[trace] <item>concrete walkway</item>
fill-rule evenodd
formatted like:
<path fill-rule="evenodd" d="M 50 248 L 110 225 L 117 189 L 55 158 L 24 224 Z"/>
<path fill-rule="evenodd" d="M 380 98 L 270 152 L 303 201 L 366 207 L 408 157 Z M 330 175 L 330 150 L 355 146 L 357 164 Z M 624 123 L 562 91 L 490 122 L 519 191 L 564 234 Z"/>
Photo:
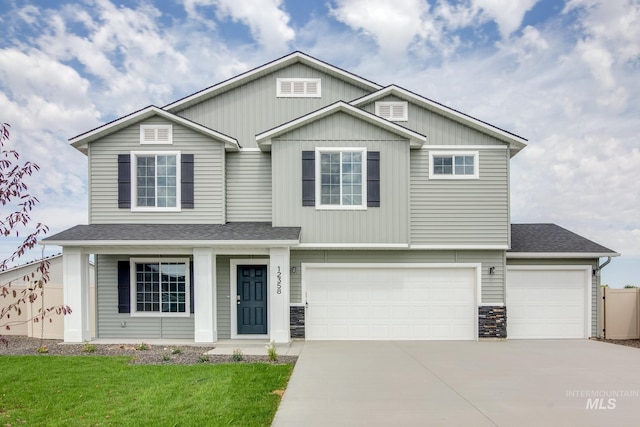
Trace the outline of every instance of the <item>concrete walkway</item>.
<path fill-rule="evenodd" d="M 587 340 L 537 341 L 468 342 L 306 342 L 273 423 L 274 427 L 323 426 L 607 426 L 640 426 L 640 349 Z"/>

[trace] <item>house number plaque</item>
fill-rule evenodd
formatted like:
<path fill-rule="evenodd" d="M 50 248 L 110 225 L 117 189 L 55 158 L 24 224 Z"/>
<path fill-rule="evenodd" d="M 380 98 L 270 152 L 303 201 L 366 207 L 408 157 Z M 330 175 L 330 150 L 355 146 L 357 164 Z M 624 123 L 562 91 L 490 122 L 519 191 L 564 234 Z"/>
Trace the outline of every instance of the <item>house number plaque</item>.
<path fill-rule="evenodd" d="M 276 288 L 276 292 L 277 294 L 281 294 L 282 292 L 282 277 L 281 268 L 282 267 L 278 266 L 276 275 L 277 279 Z"/>

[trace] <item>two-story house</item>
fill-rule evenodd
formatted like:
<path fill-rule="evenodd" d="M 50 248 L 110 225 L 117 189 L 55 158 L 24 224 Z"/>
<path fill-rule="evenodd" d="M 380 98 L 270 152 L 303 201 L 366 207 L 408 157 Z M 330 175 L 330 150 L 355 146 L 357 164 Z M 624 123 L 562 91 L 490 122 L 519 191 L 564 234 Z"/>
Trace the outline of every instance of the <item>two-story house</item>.
<path fill-rule="evenodd" d="M 63 245 L 65 301 L 74 311 L 65 318 L 65 342 L 90 340 L 89 312 L 96 312 L 96 338 L 172 339 L 186 338 L 202 344 L 224 339 L 263 338 L 285 343 L 295 336 L 313 340 L 472 340 L 484 337 L 545 338 L 584 338 L 598 333 L 599 258 L 618 254 L 553 224 L 510 225 L 509 160 L 525 147 L 526 139 L 397 86 L 382 86 L 298 51 L 160 108 L 152 105 L 70 139 L 71 145 L 88 156 L 89 225 L 79 225 L 43 240 L 45 244 Z M 96 305 L 89 305 L 89 257 L 95 255 Z"/>

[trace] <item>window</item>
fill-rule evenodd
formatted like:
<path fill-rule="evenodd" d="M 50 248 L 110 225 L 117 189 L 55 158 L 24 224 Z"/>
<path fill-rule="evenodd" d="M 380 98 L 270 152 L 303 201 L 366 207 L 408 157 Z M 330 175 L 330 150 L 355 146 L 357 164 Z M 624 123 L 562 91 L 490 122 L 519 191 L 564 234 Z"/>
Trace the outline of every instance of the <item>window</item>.
<path fill-rule="evenodd" d="M 140 125 L 140 144 L 172 144 L 172 125 Z"/>
<path fill-rule="evenodd" d="M 393 121 L 408 121 L 408 102 L 375 102 L 375 114 L 388 120 Z"/>
<path fill-rule="evenodd" d="M 479 179 L 478 162 L 478 152 L 472 152 L 444 153 L 442 152 L 430 152 L 430 179 Z"/>
<path fill-rule="evenodd" d="M 321 97 L 321 79 L 317 78 L 312 79 L 312 78 L 307 79 L 303 78 L 277 78 L 277 97 Z"/>
<path fill-rule="evenodd" d="M 141 316 L 149 315 L 158 316 L 190 316 L 190 281 L 188 263 L 188 259 L 168 259 L 164 260 L 150 259 L 131 259 L 131 295 L 132 307 L 131 314 Z"/>
<path fill-rule="evenodd" d="M 358 148 L 348 149 L 319 149 L 316 158 L 320 165 L 316 169 L 318 176 L 316 180 L 319 197 L 315 197 L 318 202 L 317 207 L 335 209 L 361 209 L 366 207 L 366 185 L 363 185 L 363 177 L 366 177 L 366 150 Z"/>
<path fill-rule="evenodd" d="M 134 152 L 131 159 L 133 200 L 134 204 L 133 210 L 180 210 L 180 187 L 179 183 L 180 171 L 180 154 L 176 152 L 160 152 L 156 153 L 142 152 Z"/>

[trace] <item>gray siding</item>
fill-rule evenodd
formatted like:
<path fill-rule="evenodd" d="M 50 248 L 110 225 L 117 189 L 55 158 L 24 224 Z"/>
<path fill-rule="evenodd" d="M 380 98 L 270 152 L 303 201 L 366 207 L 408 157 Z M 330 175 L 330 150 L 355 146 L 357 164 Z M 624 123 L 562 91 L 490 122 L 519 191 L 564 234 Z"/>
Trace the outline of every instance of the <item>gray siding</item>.
<path fill-rule="evenodd" d="M 140 145 L 139 140 L 139 126 L 143 124 L 173 124 L 162 118 L 151 118 L 117 132 L 91 144 L 89 159 L 90 200 L 89 215 L 89 223 L 94 224 L 123 223 L 225 223 L 225 177 L 224 148 L 223 144 L 201 134 L 179 125 L 173 125 L 173 145 Z M 194 193 L 195 209 L 184 209 L 180 212 L 133 212 L 129 209 L 118 209 L 117 154 L 127 154 L 132 151 L 179 151 L 185 153 L 194 154 L 194 172 L 195 188 Z"/>
<path fill-rule="evenodd" d="M 117 261 L 129 261 L 129 256 L 97 255 L 95 265 L 97 277 L 96 288 L 96 304 L 97 308 L 96 319 L 96 337 L 104 338 L 157 339 L 161 338 L 172 339 L 194 339 L 194 323 L 193 316 L 182 318 L 154 317 L 132 317 L 127 313 L 118 313 L 117 265 Z M 122 328 L 121 323 L 125 322 L 126 326 Z"/>
<path fill-rule="evenodd" d="M 423 149 L 411 151 L 411 243 L 417 245 L 509 245 L 509 226 L 508 169 L 509 155 L 508 150 L 496 149 L 479 150 L 479 179 L 461 180 L 429 180 L 429 151 L 426 145 Z"/>
<path fill-rule="evenodd" d="M 301 279 L 301 263 L 307 263 L 482 263 L 482 303 L 504 303 L 504 285 L 505 275 L 503 251 L 404 251 L 400 250 L 394 251 L 329 251 L 299 250 L 290 252 L 290 266 L 296 268 L 296 273 L 290 275 L 291 297 L 290 302 L 294 304 L 305 302 L 302 294 Z M 496 267 L 493 275 L 489 275 L 489 267 Z"/>
<path fill-rule="evenodd" d="M 227 222 L 255 221 L 271 221 L 272 209 L 272 201 L 271 154 L 262 152 L 250 151 L 249 152 L 227 153 L 226 157 L 227 189 L 226 193 L 227 201 Z"/>
<path fill-rule="evenodd" d="M 302 226 L 301 243 L 408 243 L 408 169 L 409 143 L 392 134 L 343 113 L 337 113 L 274 140 L 272 146 L 273 196 L 273 222 L 275 226 Z M 301 152 L 307 150 L 313 150 L 317 147 L 365 147 L 370 151 L 380 151 L 380 182 L 381 206 L 364 210 L 317 210 L 313 207 L 303 207 L 301 189 Z"/>
<path fill-rule="evenodd" d="M 509 258 L 507 261 L 507 266 L 516 265 L 573 265 L 590 265 L 594 271 L 599 265 L 599 259 L 519 259 Z M 599 324 L 600 320 L 599 311 L 601 307 L 599 303 L 601 299 L 600 276 L 592 276 L 591 303 L 591 334 L 596 337 L 601 335 L 602 325 Z"/>
<path fill-rule="evenodd" d="M 302 64 L 294 64 L 248 83 L 240 87 L 178 112 L 179 115 L 236 138 L 243 148 L 257 147 L 255 135 L 310 112 L 340 100 L 350 101 L 369 93 L 364 90 L 339 79 Z M 322 98 L 276 98 L 276 78 L 321 78 Z"/>

